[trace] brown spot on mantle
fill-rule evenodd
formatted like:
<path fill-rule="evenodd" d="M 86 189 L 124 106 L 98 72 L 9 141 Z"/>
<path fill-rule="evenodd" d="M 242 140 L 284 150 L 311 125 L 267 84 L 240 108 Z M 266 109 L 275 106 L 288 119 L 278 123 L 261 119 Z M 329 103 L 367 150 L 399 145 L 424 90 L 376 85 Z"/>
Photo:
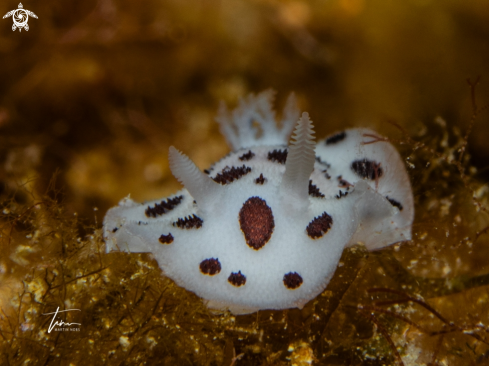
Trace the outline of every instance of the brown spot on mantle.
<path fill-rule="evenodd" d="M 332 217 L 325 212 L 321 216 L 314 218 L 309 224 L 306 229 L 308 236 L 314 239 L 321 237 L 329 231 L 333 222 Z"/>
<path fill-rule="evenodd" d="M 265 177 L 264 179 L 262 172 L 259 177 L 255 179 L 255 184 L 258 184 L 263 185 L 265 183 L 266 179 Z"/>
<path fill-rule="evenodd" d="M 174 238 L 170 232 L 168 235 L 166 235 L 162 234 L 159 239 L 159 242 L 163 244 L 169 244 L 173 242 L 174 240 Z"/>
<path fill-rule="evenodd" d="M 290 272 L 286 274 L 285 274 L 283 278 L 284 285 L 289 289 L 295 289 L 299 287 L 300 287 L 303 282 L 302 278 L 298 273 L 294 272 Z"/>
<path fill-rule="evenodd" d="M 257 250 L 263 247 L 270 240 L 274 227 L 274 220 L 272 210 L 266 203 L 266 201 L 258 197 L 250 197 L 243 205 L 239 213 L 239 221 L 241 229 L 244 234 L 247 244 L 253 249 Z"/>
<path fill-rule="evenodd" d="M 309 190 L 308 192 L 310 196 L 320 198 L 324 198 L 325 196 L 325 195 L 321 193 L 318 187 L 312 183 L 312 180 L 309 180 Z"/>
<path fill-rule="evenodd" d="M 175 222 L 174 221 L 172 225 L 183 229 L 190 229 L 194 228 L 198 229 L 202 227 L 203 221 L 202 219 L 194 214 L 191 216 L 185 217 L 184 219 L 180 218 Z"/>
<path fill-rule="evenodd" d="M 239 157 L 239 160 L 244 161 L 248 161 L 252 159 L 255 155 L 250 149 L 248 152 L 249 153 L 246 153 Z"/>
<path fill-rule="evenodd" d="M 154 207 L 151 207 L 149 205 L 145 211 L 146 216 L 155 218 L 160 215 L 162 215 L 172 210 L 178 205 L 179 205 L 183 198 L 182 194 L 173 198 L 169 198 L 165 201 L 166 200 L 162 200 L 160 203 L 156 203 Z"/>
<path fill-rule="evenodd" d="M 356 174 L 365 179 L 376 180 L 380 178 L 384 174 L 380 163 L 366 159 L 361 160 L 352 161 L 351 168 Z"/>
<path fill-rule="evenodd" d="M 239 271 L 238 273 L 232 272 L 228 278 L 228 282 L 232 284 L 234 286 L 239 287 L 243 285 L 245 285 L 246 281 L 246 276 L 245 276 Z"/>
<path fill-rule="evenodd" d="M 217 174 L 216 177 L 212 178 L 214 181 L 222 185 L 225 185 L 231 183 L 236 180 L 237 180 L 248 173 L 251 172 L 251 168 L 244 165 L 241 167 L 230 167 L 232 168 L 227 167 L 222 170 L 222 172 Z"/>
<path fill-rule="evenodd" d="M 273 162 L 277 162 L 281 164 L 285 164 L 287 158 L 288 152 L 286 149 L 282 150 L 278 150 L 276 149 L 268 153 L 268 160 Z"/>
<path fill-rule="evenodd" d="M 200 271 L 204 274 L 212 276 L 218 274 L 221 270 L 221 265 L 217 258 L 210 258 L 203 260 L 200 264 Z"/>

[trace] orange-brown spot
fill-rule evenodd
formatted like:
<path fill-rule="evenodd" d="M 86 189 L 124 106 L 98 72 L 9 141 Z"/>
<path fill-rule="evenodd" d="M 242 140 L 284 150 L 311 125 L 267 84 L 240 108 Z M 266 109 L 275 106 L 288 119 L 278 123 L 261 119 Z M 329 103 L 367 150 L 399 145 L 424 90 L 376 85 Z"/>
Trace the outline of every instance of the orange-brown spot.
<path fill-rule="evenodd" d="M 204 274 L 212 276 L 218 274 L 221 270 L 221 265 L 217 258 L 212 258 L 204 260 L 200 263 L 200 271 Z"/>
<path fill-rule="evenodd" d="M 246 282 L 246 276 L 245 276 L 239 271 L 238 273 L 232 272 L 228 278 L 228 282 L 232 284 L 234 286 L 239 287 L 245 284 Z"/>
<path fill-rule="evenodd" d="M 251 168 L 244 165 L 241 167 L 234 167 L 234 166 L 230 168 L 228 167 L 224 168 L 221 173 L 218 173 L 215 178 L 213 178 L 214 181 L 221 184 L 221 185 L 225 185 L 231 183 L 236 180 L 237 180 L 248 173 L 251 172 Z"/>
<path fill-rule="evenodd" d="M 312 183 L 312 180 L 309 180 L 309 192 L 308 190 L 309 195 L 313 197 L 324 198 L 325 196 L 325 195 L 321 193 L 318 187 Z"/>
<path fill-rule="evenodd" d="M 169 244 L 173 242 L 174 240 L 174 238 L 170 232 L 168 235 L 166 235 L 162 234 L 159 239 L 159 242 L 163 244 Z"/>
<path fill-rule="evenodd" d="M 295 289 L 299 287 L 300 287 L 303 282 L 302 278 L 298 273 L 294 272 L 290 272 L 286 274 L 285 274 L 283 278 L 284 285 L 289 289 Z"/>
<path fill-rule="evenodd" d="M 249 153 L 246 153 L 239 157 L 239 160 L 244 161 L 248 161 L 252 159 L 255 155 L 250 149 L 248 152 Z"/>
<path fill-rule="evenodd" d="M 239 213 L 239 221 L 241 229 L 244 234 L 247 244 L 253 249 L 257 250 L 263 247 L 270 240 L 274 227 L 274 220 L 272 210 L 266 203 L 266 201 L 258 197 L 250 197 L 243 205 Z"/>
<path fill-rule="evenodd" d="M 262 175 L 261 173 L 259 177 L 255 179 L 255 184 L 259 184 L 262 185 L 266 182 L 266 178 L 263 177 L 263 173 Z"/>
<path fill-rule="evenodd" d="M 284 150 L 279 150 L 275 149 L 275 150 L 268 152 L 268 160 L 273 162 L 277 162 L 281 164 L 285 164 L 287 158 L 288 152 L 285 148 Z"/>
<path fill-rule="evenodd" d="M 309 224 L 306 229 L 308 236 L 314 239 L 322 237 L 330 229 L 333 222 L 332 217 L 325 212 L 321 216 L 314 218 Z"/>
<path fill-rule="evenodd" d="M 377 163 L 376 161 L 372 161 L 367 159 L 357 160 L 351 163 L 351 168 L 356 174 L 365 179 L 377 180 L 383 175 L 383 171 L 381 167 L 381 163 Z"/>
<path fill-rule="evenodd" d="M 160 215 L 162 215 L 174 209 L 183 199 L 183 195 L 172 198 L 168 198 L 165 202 L 163 199 L 160 203 L 156 203 L 154 207 L 149 207 L 149 205 L 145 211 L 146 216 L 155 218 Z"/>
<path fill-rule="evenodd" d="M 198 229 L 202 227 L 203 221 L 202 219 L 194 214 L 191 216 L 185 217 L 184 219 L 180 218 L 175 222 L 174 221 L 172 225 L 183 229 L 190 229 L 194 228 Z"/>

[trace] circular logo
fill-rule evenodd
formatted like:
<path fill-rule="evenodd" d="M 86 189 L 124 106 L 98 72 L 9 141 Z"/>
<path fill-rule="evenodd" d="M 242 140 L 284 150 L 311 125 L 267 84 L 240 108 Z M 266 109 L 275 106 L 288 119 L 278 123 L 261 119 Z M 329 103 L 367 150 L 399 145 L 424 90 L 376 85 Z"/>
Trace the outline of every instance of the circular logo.
<path fill-rule="evenodd" d="M 22 9 L 16 9 L 13 14 L 12 18 L 13 18 L 14 25 L 19 28 L 22 28 L 27 24 L 28 20 L 28 14 L 26 10 Z"/>

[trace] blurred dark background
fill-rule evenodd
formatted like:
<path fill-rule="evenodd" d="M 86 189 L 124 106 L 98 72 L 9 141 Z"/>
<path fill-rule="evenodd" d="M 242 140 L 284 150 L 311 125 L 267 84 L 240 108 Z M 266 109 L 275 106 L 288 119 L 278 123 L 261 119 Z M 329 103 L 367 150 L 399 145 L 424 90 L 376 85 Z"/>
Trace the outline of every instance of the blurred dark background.
<path fill-rule="evenodd" d="M 477 89 L 478 106 L 489 102 L 489 7 L 486 1 L 375 0 L 251 1 L 192 0 L 140 1 L 87 0 L 83 1 L 36 0 L 23 3 L 24 8 L 34 12 L 39 19 L 29 18 L 29 31 L 12 31 L 12 18 L 0 21 L 0 172 L 1 190 L 13 190 L 21 183 L 39 195 L 54 187 L 70 211 L 91 219 L 96 206 L 99 223 L 107 209 L 129 193 L 137 200 L 157 198 L 174 192 L 179 186 L 168 169 L 167 156 L 168 146 L 174 145 L 187 154 L 203 169 L 229 151 L 214 119 L 220 99 L 233 106 L 239 97 L 271 87 L 277 91 L 277 111 L 281 108 L 289 92 L 297 93 L 301 109 L 309 111 L 320 137 L 346 126 L 370 126 L 389 136 L 399 136 L 387 120 L 394 120 L 416 137 L 436 132 L 435 117 L 442 116 L 451 133 L 465 133 L 472 113 L 470 94 L 466 79 L 482 77 Z M 488 179 L 489 139 L 488 114 L 481 114 L 470 138 L 469 151 L 481 179 Z M 1 15 L 18 7 L 16 1 L 3 1 L 0 5 Z"/>

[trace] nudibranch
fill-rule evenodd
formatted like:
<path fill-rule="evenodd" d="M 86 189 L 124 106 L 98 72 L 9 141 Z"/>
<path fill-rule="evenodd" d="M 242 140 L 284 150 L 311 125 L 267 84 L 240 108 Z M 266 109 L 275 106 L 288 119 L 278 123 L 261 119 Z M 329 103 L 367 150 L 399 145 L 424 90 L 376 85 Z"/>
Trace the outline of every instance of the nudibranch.
<path fill-rule="evenodd" d="M 228 309 L 237 315 L 265 309 L 300 308 L 324 290 L 334 273 L 344 248 L 362 242 L 370 251 L 410 239 L 414 212 L 412 191 L 408 175 L 399 153 L 388 141 L 371 130 L 362 128 L 344 130 L 316 143 L 312 123 L 307 112 L 299 113 L 293 95 L 288 98 L 279 126 L 272 108 L 273 92 L 266 91 L 242 100 L 232 114 L 222 105 L 217 121 L 233 152 L 221 159 L 208 170 L 202 171 L 186 156 L 171 146 L 169 152 L 169 162 L 172 173 L 185 187 L 170 197 L 140 204 L 126 197 L 117 206 L 109 210 L 104 220 L 104 234 L 108 251 L 116 249 L 131 252 L 152 252 L 164 274 L 181 286 L 201 296 L 211 309 Z M 286 144 L 295 124 L 291 142 Z"/>

